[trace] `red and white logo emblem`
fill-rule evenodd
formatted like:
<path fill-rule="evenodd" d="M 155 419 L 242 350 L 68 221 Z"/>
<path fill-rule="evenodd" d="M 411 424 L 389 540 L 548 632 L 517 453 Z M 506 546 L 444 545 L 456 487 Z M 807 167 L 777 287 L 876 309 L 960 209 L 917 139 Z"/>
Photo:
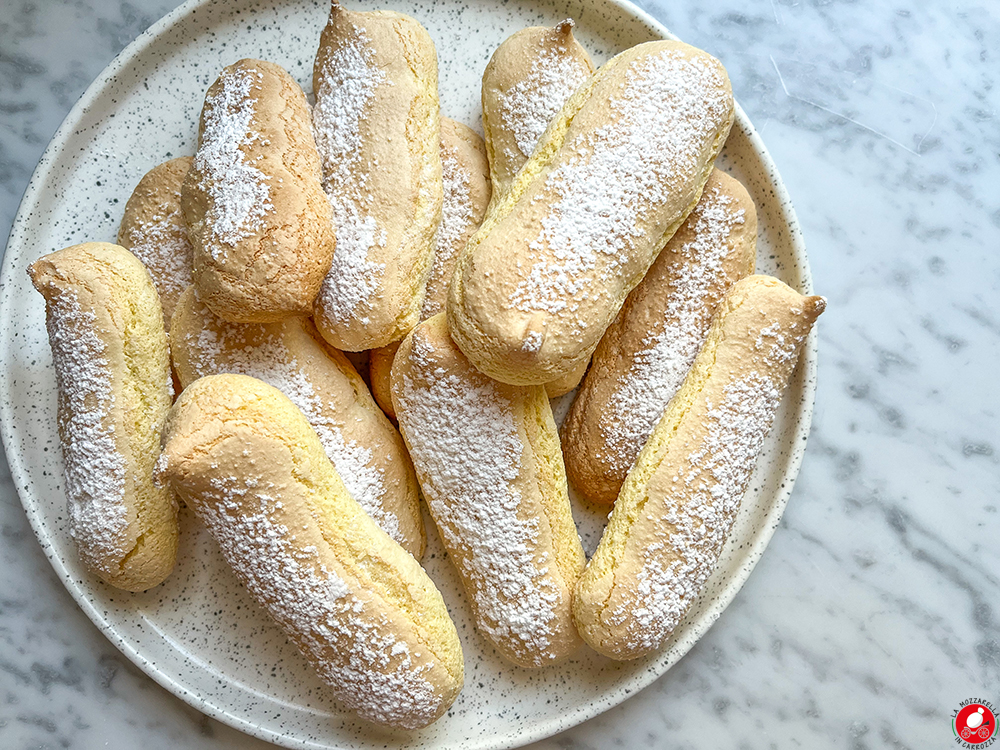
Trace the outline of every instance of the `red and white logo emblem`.
<path fill-rule="evenodd" d="M 988 701 L 964 700 L 961 706 L 953 718 L 953 729 L 955 733 L 957 742 L 967 747 L 974 747 L 978 748 L 987 747 L 992 744 L 997 732 L 995 710 Z"/>

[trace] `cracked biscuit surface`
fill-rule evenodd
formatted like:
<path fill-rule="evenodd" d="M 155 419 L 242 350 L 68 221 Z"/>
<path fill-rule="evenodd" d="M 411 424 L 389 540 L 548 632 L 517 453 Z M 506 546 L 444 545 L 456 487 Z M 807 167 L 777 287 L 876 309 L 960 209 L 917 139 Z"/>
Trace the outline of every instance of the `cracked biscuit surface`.
<path fill-rule="evenodd" d="M 335 250 L 330 207 L 320 183 L 320 162 L 312 132 L 309 106 L 300 87 L 282 67 L 269 62 L 246 58 L 226 68 L 207 93 L 200 121 L 198 149 L 182 188 L 181 202 L 193 248 L 193 278 L 202 299 L 216 315 L 232 322 L 271 322 L 295 315 L 309 315 Z"/>
<path fill-rule="evenodd" d="M 138 258 L 149 272 L 159 295 L 165 321 L 168 325 L 179 297 L 192 282 L 193 251 L 181 207 L 181 188 L 193 161 L 193 157 L 179 157 L 159 164 L 143 176 L 127 202 L 118 234 L 118 243 Z"/>

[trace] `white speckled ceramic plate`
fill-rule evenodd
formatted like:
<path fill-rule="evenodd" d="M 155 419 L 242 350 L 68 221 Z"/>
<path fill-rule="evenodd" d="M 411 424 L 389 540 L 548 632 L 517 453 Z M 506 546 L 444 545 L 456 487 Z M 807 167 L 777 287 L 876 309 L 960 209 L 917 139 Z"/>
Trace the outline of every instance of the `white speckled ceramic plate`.
<path fill-rule="evenodd" d="M 706 632 L 742 586 L 778 524 L 800 463 L 811 418 L 816 357 L 812 338 L 788 391 L 719 567 L 696 606 L 665 648 L 653 658 L 620 665 L 583 649 L 564 665 L 533 671 L 507 665 L 475 632 L 464 596 L 431 525 L 425 567 L 441 589 L 458 628 L 466 657 L 466 687 L 452 709 L 437 724 L 416 733 L 385 732 L 342 711 L 300 656 L 239 586 L 210 540 L 191 517 L 185 516 L 179 566 L 164 585 L 138 596 L 105 586 L 82 570 L 68 534 L 55 418 L 56 396 L 41 297 L 30 288 L 26 265 L 46 252 L 87 240 L 114 241 L 124 205 L 137 180 L 152 166 L 169 157 L 194 153 L 197 119 L 205 90 L 224 66 L 244 56 L 269 59 L 285 66 L 308 89 L 312 59 L 327 11 L 327 0 L 191 0 L 138 37 L 94 82 L 57 132 L 34 174 L 19 211 L 4 260 L 0 290 L 0 410 L 3 437 L 16 486 L 43 549 L 74 599 L 117 647 L 161 685 L 204 712 L 256 736 L 295 748 L 507 748 L 552 735 L 618 704 L 668 670 Z M 439 49 L 442 113 L 479 127 L 479 78 L 496 44 L 521 27 L 575 18 L 578 37 L 598 63 L 634 44 L 670 34 L 637 8 L 619 0 L 468 0 L 372 0 L 364 8 L 386 7 L 412 14 L 428 28 Z M 747 118 L 740 111 L 720 164 L 748 186 L 760 213 L 759 270 L 776 275 L 803 292 L 811 291 L 806 256 L 795 218 L 777 172 Z M 576 516 L 588 553 L 595 549 L 605 518 L 577 505 Z M 559 418 L 569 405 L 565 397 L 556 407 Z"/>

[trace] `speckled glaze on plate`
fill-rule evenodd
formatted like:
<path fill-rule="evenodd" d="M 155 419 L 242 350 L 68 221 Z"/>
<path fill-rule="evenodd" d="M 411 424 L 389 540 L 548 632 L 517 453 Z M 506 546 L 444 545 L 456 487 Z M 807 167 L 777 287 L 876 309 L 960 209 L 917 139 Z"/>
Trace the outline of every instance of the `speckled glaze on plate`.
<path fill-rule="evenodd" d="M 121 53 L 84 94 L 52 140 L 32 178 L 15 221 L 0 280 L 0 428 L 16 486 L 39 541 L 63 583 L 86 613 L 119 649 L 160 684 L 205 713 L 256 736 L 293 748 L 510 748 L 549 736 L 618 704 L 671 668 L 711 626 L 742 586 L 778 524 L 800 464 L 811 419 L 816 367 L 815 336 L 811 338 L 787 393 L 718 568 L 695 607 L 659 655 L 631 663 L 616 663 L 583 649 L 565 664 L 532 672 L 506 664 L 476 633 L 463 592 L 428 518 L 428 550 L 423 563 L 443 593 L 462 639 L 466 662 L 466 687 L 448 715 L 422 732 L 404 733 L 379 729 L 342 710 L 300 656 L 237 583 L 208 536 L 192 517 L 182 513 L 182 542 L 178 567 L 164 585 L 138 596 L 117 591 L 89 576 L 80 564 L 68 532 L 55 418 L 56 394 L 41 297 L 30 288 L 26 265 L 47 252 L 85 240 L 114 241 L 126 200 L 142 174 L 166 158 L 193 153 L 203 93 L 224 66 L 246 56 L 282 63 L 309 92 L 312 59 L 327 12 L 326 0 L 191 0 L 153 26 Z M 410 14 L 426 25 L 438 48 L 442 113 L 480 129 L 479 78 L 496 44 L 521 27 L 574 18 L 577 36 L 598 63 L 639 42 L 671 36 L 664 27 L 632 5 L 614 0 L 433 0 L 429 2 L 380 1 L 348 4 L 357 9 L 389 8 Z M 765 148 L 741 110 L 719 164 L 746 184 L 757 205 L 760 222 L 758 270 L 775 275 L 806 294 L 812 291 L 804 246 L 788 197 Z M 588 554 L 597 546 L 605 514 L 576 504 L 575 514 Z M 571 395 L 554 404 L 559 420 L 566 413 Z"/>

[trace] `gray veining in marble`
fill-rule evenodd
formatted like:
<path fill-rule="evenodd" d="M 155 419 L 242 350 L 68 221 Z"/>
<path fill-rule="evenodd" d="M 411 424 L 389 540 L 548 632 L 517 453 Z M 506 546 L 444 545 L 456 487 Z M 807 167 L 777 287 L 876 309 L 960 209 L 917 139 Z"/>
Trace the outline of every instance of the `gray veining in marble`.
<path fill-rule="evenodd" d="M 792 501 L 762 561 L 729 609 L 687 657 L 655 684 L 616 709 L 535 747 L 546 748 L 650 747 L 655 748 L 942 748 L 953 742 L 949 715 L 965 697 L 1000 699 L 1000 464 L 995 377 L 1000 365 L 1000 91 L 1000 11 L 995 3 L 747 0 L 640 2 L 679 36 L 718 55 L 728 67 L 737 96 L 766 141 L 795 202 L 809 248 L 815 286 L 831 303 L 820 324 L 820 377 L 812 437 Z M 122 657 L 77 608 L 49 568 L 25 520 L 4 461 L 0 463 L 0 748 L 257 748 L 265 745 L 207 718 L 157 686 Z M 0 5 L 0 237 L 7 234 L 24 187 L 45 145 L 80 93 L 122 47 L 177 3 L 170 0 L 4 0 Z"/>

